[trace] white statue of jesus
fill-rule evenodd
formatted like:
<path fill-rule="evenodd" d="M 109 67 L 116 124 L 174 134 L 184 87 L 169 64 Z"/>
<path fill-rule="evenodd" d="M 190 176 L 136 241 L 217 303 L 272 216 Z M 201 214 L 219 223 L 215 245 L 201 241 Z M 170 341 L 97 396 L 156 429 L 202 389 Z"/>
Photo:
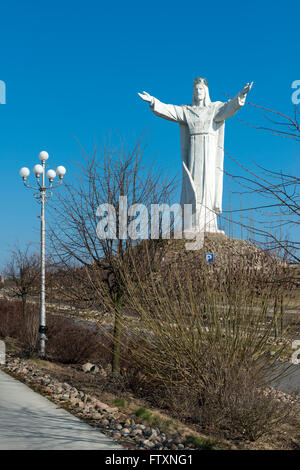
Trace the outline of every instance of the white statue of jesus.
<path fill-rule="evenodd" d="M 222 210 L 224 145 L 224 136 L 225 120 L 235 114 L 245 103 L 247 93 L 251 90 L 253 83 L 247 83 L 243 89 L 232 99 L 224 103 L 219 101 L 211 102 L 207 82 L 204 78 L 197 77 L 194 82 L 193 99 L 192 105 L 177 106 L 163 103 L 146 92 L 138 93 L 141 98 L 150 104 L 150 108 L 155 115 L 180 124 L 181 151 L 183 172 L 181 198 L 181 206 L 192 203 L 193 211 L 196 215 L 191 228 L 195 231 L 212 232 L 219 232 L 217 225 L 217 214 L 221 214 Z"/>

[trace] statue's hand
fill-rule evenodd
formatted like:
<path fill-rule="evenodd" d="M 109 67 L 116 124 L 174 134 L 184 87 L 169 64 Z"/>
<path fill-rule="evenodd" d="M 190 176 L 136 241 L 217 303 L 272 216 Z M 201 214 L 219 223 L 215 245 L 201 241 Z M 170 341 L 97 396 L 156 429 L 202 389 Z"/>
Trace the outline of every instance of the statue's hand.
<path fill-rule="evenodd" d="M 148 93 L 144 91 L 142 92 L 144 93 L 138 93 L 138 94 L 142 100 L 143 100 L 150 103 L 152 102 L 152 96 Z"/>
<path fill-rule="evenodd" d="M 247 83 L 241 91 L 240 94 L 244 98 L 251 89 L 253 85 L 253 82 L 249 83 Z"/>

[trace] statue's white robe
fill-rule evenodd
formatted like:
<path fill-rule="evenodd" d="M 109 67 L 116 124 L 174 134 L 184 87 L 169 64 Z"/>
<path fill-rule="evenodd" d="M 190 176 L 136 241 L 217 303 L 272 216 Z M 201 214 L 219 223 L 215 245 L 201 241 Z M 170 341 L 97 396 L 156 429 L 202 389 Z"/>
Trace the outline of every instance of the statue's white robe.
<path fill-rule="evenodd" d="M 216 214 L 220 214 L 222 210 L 224 143 L 224 136 L 225 120 L 235 114 L 244 105 L 244 100 L 237 96 L 225 103 L 219 102 L 213 102 L 204 107 L 185 105 L 180 106 L 165 104 L 154 98 L 150 106 L 155 115 L 180 124 L 181 151 L 183 171 L 181 198 L 181 205 L 192 204 L 194 213 L 198 209 L 199 215 L 197 223 L 197 230 L 201 229 L 210 232 L 218 232 Z"/>

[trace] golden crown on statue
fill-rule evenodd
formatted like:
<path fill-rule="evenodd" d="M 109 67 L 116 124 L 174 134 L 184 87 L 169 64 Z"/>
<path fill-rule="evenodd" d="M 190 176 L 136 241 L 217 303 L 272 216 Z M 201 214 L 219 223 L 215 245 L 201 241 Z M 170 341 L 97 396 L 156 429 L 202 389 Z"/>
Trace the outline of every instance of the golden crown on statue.
<path fill-rule="evenodd" d="M 201 84 L 207 86 L 208 86 L 208 84 L 206 78 L 202 78 L 198 76 L 197 76 L 195 80 L 194 81 L 194 87 L 197 84 Z"/>

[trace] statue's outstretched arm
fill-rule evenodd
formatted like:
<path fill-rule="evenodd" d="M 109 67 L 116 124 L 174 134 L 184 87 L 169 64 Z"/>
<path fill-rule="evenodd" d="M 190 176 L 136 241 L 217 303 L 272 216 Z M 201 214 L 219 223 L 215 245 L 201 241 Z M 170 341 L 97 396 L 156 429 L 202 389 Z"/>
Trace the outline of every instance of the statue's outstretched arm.
<path fill-rule="evenodd" d="M 221 104 L 216 113 L 214 119 L 216 122 L 220 122 L 233 116 L 240 108 L 244 106 L 246 99 L 247 93 L 252 89 L 253 82 L 246 84 L 243 88 L 236 96 L 225 103 Z"/>
<path fill-rule="evenodd" d="M 138 93 L 141 99 L 149 103 L 151 109 L 154 114 L 167 120 L 175 122 L 185 122 L 185 118 L 183 108 L 180 106 L 172 105 L 163 103 L 156 98 L 152 96 L 148 93 L 144 91 L 143 93 Z"/>

